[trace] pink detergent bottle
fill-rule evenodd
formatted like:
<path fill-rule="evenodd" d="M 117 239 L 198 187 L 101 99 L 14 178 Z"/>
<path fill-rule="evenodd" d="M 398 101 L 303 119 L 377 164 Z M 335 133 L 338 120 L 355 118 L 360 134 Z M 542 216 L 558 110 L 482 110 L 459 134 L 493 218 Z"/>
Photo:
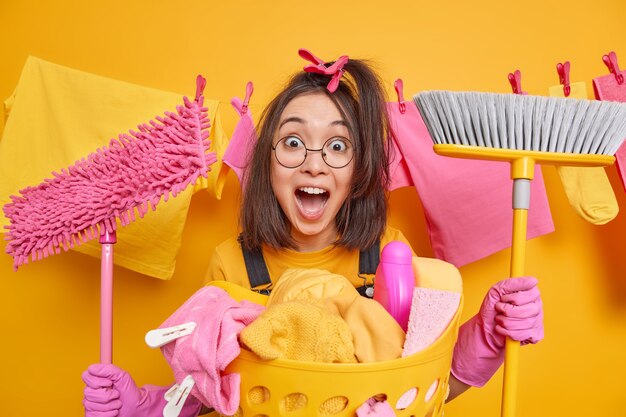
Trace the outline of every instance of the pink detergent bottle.
<path fill-rule="evenodd" d="M 400 241 L 391 241 L 383 248 L 379 265 L 377 269 L 374 284 L 374 299 L 380 303 L 400 325 L 405 332 L 407 329 L 411 306 L 415 284 L 415 278 L 412 266 L 412 251 L 408 245 Z"/>

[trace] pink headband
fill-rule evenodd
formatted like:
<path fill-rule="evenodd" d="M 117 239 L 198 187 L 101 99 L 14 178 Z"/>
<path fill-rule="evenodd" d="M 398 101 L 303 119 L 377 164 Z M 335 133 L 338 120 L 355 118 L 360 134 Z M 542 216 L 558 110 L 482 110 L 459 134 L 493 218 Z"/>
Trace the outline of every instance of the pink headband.
<path fill-rule="evenodd" d="M 315 65 L 308 65 L 304 67 L 304 71 L 332 76 L 331 80 L 327 86 L 328 91 L 332 93 L 338 88 L 339 82 L 344 72 L 343 67 L 349 60 L 348 56 L 343 55 L 336 60 L 331 66 L 327 67 L 324 61 L 314 56 L 310 51 L 301 48 L 298 52 L 302 58 L 314 64 Z"/>

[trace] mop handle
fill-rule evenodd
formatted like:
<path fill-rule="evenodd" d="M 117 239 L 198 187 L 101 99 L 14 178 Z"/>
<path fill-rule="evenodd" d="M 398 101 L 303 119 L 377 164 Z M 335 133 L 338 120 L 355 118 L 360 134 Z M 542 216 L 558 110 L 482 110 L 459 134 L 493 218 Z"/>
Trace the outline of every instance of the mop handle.
<path fill-rule="evenodd" d="M 104 232 L 100 237 L 99 241 L 102 245 L 101 256 L 101 288 L 100 311 L 100 363 L 105 364 L 112 364 L 112 315 L 113 281 L 113 246 L 116 242 L 116 231 L 111 232 Z"/>
<path fill-rule="evenodd" d="M 510 277 L 519 277 L 524 275 L 524 268 L 527 227 L 528 210 L 530 202 L 530 182 L 534 176 L 534 160 L 530 158 L 520 158 L 511 161 L 511 176 L 514 180 L 513 185 L 513 226 L 511 252 Z M 501 417 L 514 417 L 516 413 L 516 407 L 518 387 L 519 355 L 520 343 L 507 336 L 505 346 L 504 370 L 501 412 Z"/>

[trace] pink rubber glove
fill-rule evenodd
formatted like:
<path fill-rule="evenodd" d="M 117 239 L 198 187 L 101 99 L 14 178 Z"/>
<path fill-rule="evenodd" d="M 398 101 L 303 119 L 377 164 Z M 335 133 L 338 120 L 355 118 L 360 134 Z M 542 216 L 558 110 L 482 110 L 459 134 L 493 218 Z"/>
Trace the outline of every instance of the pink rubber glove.
<path fill-rule="evenodd" d="M 164 394 L 171 387 L 161 387 L 148 385 L 138 388 L 130 375 L 125 371 L 114 365 L 96 364 L 89 366 L 87 370 L 83 373 L 82 378 L 86 385 L 83 402 L 85 410 L 85 417 L 162 417 L 164 408 L 167 402 L 164 398 Z M 178 417 L 194 417 L 199 414 L 202 404 L 194 397 L 189 395 Z"/>
<path fill-rule="evenodd" d="M 473 317 L 461 326 L 454 352 L 451 371 L 457 379 L 471 386 L 481 387 L 489 380 L 502 364 L 504 360 L 504 351 L 506 335 L 523 344 L 536 343 L 544 337 L 542 302 L 537 284 L 537 279 L 533 277 L 520 277 L 507 279 L 496 283 L 489 291 L 484 299 L 478 314 Z"/>

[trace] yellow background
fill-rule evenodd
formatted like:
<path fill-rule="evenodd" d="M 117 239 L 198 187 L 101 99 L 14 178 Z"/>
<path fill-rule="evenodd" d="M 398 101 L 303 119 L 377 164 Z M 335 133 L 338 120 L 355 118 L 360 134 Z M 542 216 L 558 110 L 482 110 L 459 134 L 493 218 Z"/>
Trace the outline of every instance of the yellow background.
<path fill-rule="evenodd" d="M 473 90 L 511 92 L 506 74 L 520 68 L 523 88 L 530 93 L 547 95 L 548 86 L 559 83 L 555 63 L 571 60 L 571 81 L 586 81 L 591 94 L 591 78 L 608 72 L 600 57 L 614 49 L 626 67 L 625 3 L 621 0 L 601 0 L 593 2 L 500 1 L 444 2 L 405 1 L 255 2 L 178 1 L 35 2 L 1 0 L 0 5 L 0 98 L 10 96 L 28 55 L 100 75 L 192 96 L 197 72 L 207 77 L 206 96 L 221 100 L 226 132 L 231 133 L 238 118 L 228 103 L 232 96 L 243 96 L 248 79 L 256 83 L 251 108 L 256 116 L 290 74 L 304 66 L 295 51 L 304 46 L 326 60 L 344 54 L 376 61 L 393 99 L 393 81 L 400 76 L 405 82 L 405 97 L 424 89 Z M 626 370 L 623 354 L 626 338 L 626 257 L 624 253 L 625 213 L 604 227 L 587 224 L 570 208 L 554 167 L 543 168 L 557 232 L 528 242 L 526 272 L 539 277 L 545 308 L 545 341 L 521 350 L 519 416 L 623 415 L 623 376 Z M 99 260 L 76 253 L 66 253 L 27 265 L 14 274 L 10 256 L 0 254 L 0 370 L 0 415 L 5 416 L 82 416 L 82 371 L 99 357 Z M 156 327 L 201 285 L 212 247 L 237 231 L 236 213 L 240 195 L 235 175 L 230 173 L 221 202 L 204 192 L 194 196 L 174 279 L 165 282 L 115 268 L 114 362 L 132 373 L 138 383 L 168 384 L 173 378 L 159 350 L 151 350 L 142 342 L 145 332 Z M 391 224 L 403 230 L 418 253 L 427 256 L 431 253 L 416 190 L 406 187 L 391 194 Z M 462 268 L 466 293 L 465 319 L 476 312 L 488 287 L 508 274 L 508 251 L 504 251 Z M 501 371 L 485 388 L 471 390 L 446 406 L 446 416 L 499 416 Z M 623 210 L 626 206 L 625 194 L 614 167 L 606 169 Z"/>

